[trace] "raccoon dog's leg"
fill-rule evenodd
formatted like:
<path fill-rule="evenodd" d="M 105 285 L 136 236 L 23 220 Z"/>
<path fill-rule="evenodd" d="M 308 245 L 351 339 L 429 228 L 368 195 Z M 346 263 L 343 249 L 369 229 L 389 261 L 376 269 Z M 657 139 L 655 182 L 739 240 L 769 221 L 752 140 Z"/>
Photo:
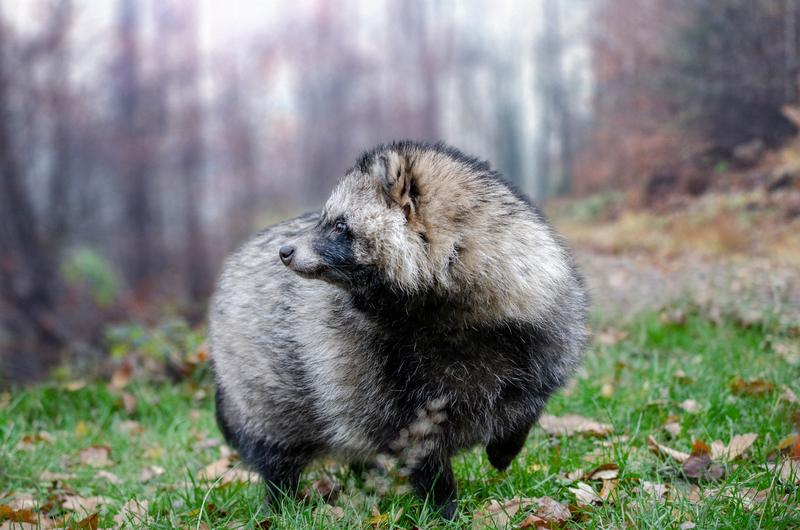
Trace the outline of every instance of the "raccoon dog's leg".
<path fill-rule="evenodd" d="M 222 389 L 218 386 L 215 398 L 216 404 L 216 419 L 222 433 L 228 444 L 238 451 L 243 461 L 260 474 L 266 484 L 266 503 L 270 504 L 278 498 L 281 492 L 292 494 L 296 488 L 299 480 L 300 473 L 313 456 L 313 450 L 311 446 L 306 447 L 288 448 L 267 441 L 263 438 L 254 436 L 236 427 L 235 422 L 231 422 L 226 416 L 225 408 L 223 404 L 224 396 Z"/>
<path fill-rule="evenodd" d="M 491 440 L 486 449 L 487 455 L 492 466 L 501 471 L 505 470 L 519 453 L 524 445 L 532 423 L 527 423 L 508 432 L 503 436 Z"/>
<path fill-rule="evenodd" d="M 436 508 L 441 510 L 443 517 L 449 520 L 454 519 L 457 506 L 456 499 L 456 482 L 452 470 L 449 457 L 441 455 L 430 455 L 425 457 L 412 468 L 410 476 L 410 481 L 416 492 L 422 498 L 430 498 Z"/>
<path fill-rule="evenodd" d="M 286 447 L 276 443 L 245 435 L 240 437 L 239 453 L 243 460 L 252 468 L 259 473 L 264 481 L 266 489 L 265 503 L 269 505 L 276 504 L 282 494 L 293 495 L 297 488 L 301 472 L 313 457 L 314 453 L 312 447 Z"/>

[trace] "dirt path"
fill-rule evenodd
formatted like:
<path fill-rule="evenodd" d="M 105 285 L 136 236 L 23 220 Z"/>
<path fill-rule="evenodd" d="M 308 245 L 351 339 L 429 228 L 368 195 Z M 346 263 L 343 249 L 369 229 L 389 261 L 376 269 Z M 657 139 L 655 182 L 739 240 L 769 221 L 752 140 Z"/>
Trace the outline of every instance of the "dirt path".
<path fill-rule="evenodd" d="M 800 270 L 776 264 L 760 258 L 713 260 L 693 255 L 687 255 L 667 260 L 654 258 L 647 255 L 624 254 L 620 255 L 603 254 L 579 248 L 576 257 L 583 270 L 592 293 L 595 313 L 599 314 L 602 320 L 623 318 L 648 309 L 657 309 L 666 304 L 680 300 L 691 300 L 713 311 L 734 312 L 742 318 L 760 318 L 769 313 L 779 314 L 782 321 L 793 326 L 800 326 Z"/>

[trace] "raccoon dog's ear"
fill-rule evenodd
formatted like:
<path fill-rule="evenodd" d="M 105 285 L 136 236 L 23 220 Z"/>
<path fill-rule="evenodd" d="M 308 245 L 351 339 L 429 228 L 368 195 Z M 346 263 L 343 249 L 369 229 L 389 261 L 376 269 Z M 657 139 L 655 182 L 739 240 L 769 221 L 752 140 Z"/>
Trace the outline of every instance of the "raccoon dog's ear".
<path fill-rule="evenodd" d="M 384 192 L 388 200 L 400 206 L 409 222 L 416 214 L 416 202 L 418 190 L 410 163 L 405 158 L 393 153 L 380 155 L 374 165 L 373 170 L 382 184 Z"/>

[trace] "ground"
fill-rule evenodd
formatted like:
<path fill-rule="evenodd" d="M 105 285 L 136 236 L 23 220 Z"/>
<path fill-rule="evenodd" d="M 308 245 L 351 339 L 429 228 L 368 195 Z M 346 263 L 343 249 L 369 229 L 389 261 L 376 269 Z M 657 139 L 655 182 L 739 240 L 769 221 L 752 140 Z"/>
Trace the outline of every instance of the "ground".
<path fill-rule="evenodd" d="M 224 527 L 319 528 L 532 528 L 541 527 L 594 528 L 787 528 L 800 527 L 800 378 L 800 327 L 796 269 L 770 257 L 742 260 L 734 253 L 662 253 L 650 248 L 599 248 L 579 243 L 578 255 L 594 294 L 593 339 L 578 377 L 548 404 L 546 420 L 531 432 L 523 452 L 504 474 L 493 470 L 480 447 L 454 458 L 460 496 L 457 521 L 447 524 L 409 492 L 404 476 L 389 460 L 382 460 L 377 468 L 358 474 L 332 461 L 318 462 L 305 474 L 299 497 L 285 500 L 279 514 L 267 513 L 262 506 L 263 490 L 222 443 L 213 418 L 213 390 L 201 355 L 192 350 L 170 377 L 148 378 L 148 365 L 135 355 L 134 370 L 122 360 L 111 379 L 80 377 L 74 371 L 53 382 L 0 395 L 0 520 L 4 528 L 22 525 L 13 520 L 82 527 L 220 528 Z M 616 230 L 617 221 L 580 230 Z"/>

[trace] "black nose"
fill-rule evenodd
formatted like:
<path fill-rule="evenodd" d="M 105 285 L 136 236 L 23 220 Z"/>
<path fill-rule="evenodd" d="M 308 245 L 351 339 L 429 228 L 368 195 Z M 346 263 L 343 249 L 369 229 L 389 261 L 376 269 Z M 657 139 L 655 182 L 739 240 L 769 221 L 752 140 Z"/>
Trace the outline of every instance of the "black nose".
<path fill-rule="evenodd" d="M 281 260 L 285 265 L 289 265 L 291 262 L 295 251 L 295 247 L 290 245 L 286 245 L 279 248 L 279 253 Z"/>

